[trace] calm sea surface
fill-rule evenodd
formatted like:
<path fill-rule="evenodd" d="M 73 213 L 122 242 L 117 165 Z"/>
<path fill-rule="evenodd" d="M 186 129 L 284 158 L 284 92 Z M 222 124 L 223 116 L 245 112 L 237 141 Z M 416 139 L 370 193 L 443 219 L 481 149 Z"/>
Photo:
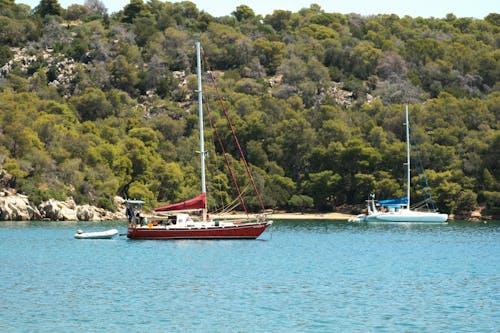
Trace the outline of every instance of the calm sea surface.
<path fill-rule="evenodd" d="M 442 226 L 374 225 L 354 225 L 343 222 L 313 221 L 278 221 L 257 241 L 132 241 L 123 236 L 110 240 L 77 240 L 72 237 L 77 229 L 93 231 L 117 227 L 122 234 L 126 232 L 124 223 L 109 223 L 103 224 L 47 222 L 40 223 L 0 222 L 0 332 L 500 332 L 500 223 L 477 224 L 457 223 Z"/>

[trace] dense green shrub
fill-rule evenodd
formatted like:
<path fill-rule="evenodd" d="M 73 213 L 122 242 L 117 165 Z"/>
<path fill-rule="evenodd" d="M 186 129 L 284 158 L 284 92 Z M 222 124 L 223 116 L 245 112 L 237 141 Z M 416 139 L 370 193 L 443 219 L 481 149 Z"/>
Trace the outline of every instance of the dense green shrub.
<path fill-rule="evenodd" d="M 228 110 L 266 205 L 275 208 L 331 210 L 337 206 L 361 204 L 371 191 L 379 198 L 404 195 L 405 174 L 402 164 L 405 159 L 403 103 L 410 103 L 410 121 L 421 159 L 440 210 L 448 212 L 470 211 L 486 203 L 490 211 L 499 210 L 500 156 L 498 14 L 492 13 L 484 19 L 399 17 L 395 15 L 362 16 L 354 14 L 327 13 L 316 4 L 295 13 L 281 9 L 262 17 L 245 5 L 237 7 L 232 15 L 216 19 L 189 2 L 134 1 L 109 17 L 100 1 L 63 9 L 56 0 L 44 0 L 32 11 L 11 1 L 2 2 L 0 10 L 0 165 L 15 177 L 15 186 L 38 203 L 49 198 L 73 197 L 77 203 L 90 203 L 113 210 L 112 198 L 128 187 L 130 197 L 145 200 L 149 205 L 186 199 L 199 193 L 198 127 L 194 40 L 200 40 L 219 89 L 215 89 L 204 74 L 204 104 L 210 106 L 212 121 L 224 142 L 227 156 L 243 189 L 249 186 L 238 150 L 225 119 Z M 226 205 L 235 194 L 231 187 L 232 177 L 226 173 L 217 140 L 207 115 L 205 127 L 211 177 L 207 188 Z M 248 207 L 261 209 L 255 198 Z M 412 192 L 416 197 L 420 191 L 415 187 Z M 220 95 L 223 105 L 214 101 Z"/>

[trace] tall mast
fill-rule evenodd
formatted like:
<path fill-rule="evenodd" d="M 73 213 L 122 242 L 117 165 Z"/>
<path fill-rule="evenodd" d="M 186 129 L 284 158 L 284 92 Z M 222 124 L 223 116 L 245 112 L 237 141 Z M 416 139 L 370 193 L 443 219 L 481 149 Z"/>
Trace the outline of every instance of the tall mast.
<path fill-rule="evenodd" d="M 206 154 L 204 146 L 203 116 L 202 95 L 202 90 L 201 67 L 200 42 L 196 41 L 197 67 L 198 98 L 199 127 L 200 155 L 201 182 L 201 191 L 206 194 L 205 166 L 205 156 Z M 205 206 L 202 212 L 202 217 L 203 221 L 207 221 L 207 206 L 205 202 Z"/>
<path fill-rule="evenodd" d="M 411 170 L 410 161 L 410 150 L 409 129 L 409 121 L 408 110 L 408 106 L 406 103 L 405 108 L 406 128 L 406 135 L 407 155 L 407 198 L 408 204 L 407 208 L 410 209 L 410 168 Z"/>
<path fill-rule="evenodd" d="M 204 142 L 203 119 L 202 94 L 201 66 L 200 46 L 200 42 L 196 41 L 197 65 L 197 71 L 198 93 L 198 109 L 199 117 L 200 153 L 201 180 L 202 193 L 206 193 L 205 168 L 205 155 Z"/>

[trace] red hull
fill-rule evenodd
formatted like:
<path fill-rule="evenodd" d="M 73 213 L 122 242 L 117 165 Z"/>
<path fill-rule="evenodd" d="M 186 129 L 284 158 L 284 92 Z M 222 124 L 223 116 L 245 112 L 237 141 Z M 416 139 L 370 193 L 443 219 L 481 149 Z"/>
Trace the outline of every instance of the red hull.
<path fill-rule="evenodd" d="M 254 223 L 250 224 L 241 224 L 237 226 L 216 227 L 204 228 L 179 228 L 177 229 L 173 228 L 169 229 L 161 228 L 129 228 L 128 230 L 127 237 L 133 239 L 255 239 L 263 233 L 270 224 L 271 223 Z"/>

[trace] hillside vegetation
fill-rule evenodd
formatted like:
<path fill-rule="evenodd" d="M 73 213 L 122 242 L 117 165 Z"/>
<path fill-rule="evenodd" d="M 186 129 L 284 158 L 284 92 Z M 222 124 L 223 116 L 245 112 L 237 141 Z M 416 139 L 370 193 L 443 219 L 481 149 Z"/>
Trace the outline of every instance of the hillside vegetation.
<path fill-rule="evenodd" d="M 500 212 L 500 85 L 500 14 L 493 13 L 482 19 L 458 18 L 451 14 L 443 18 L 399 17 L 395 15 L 360 16 L 324 12 L 317 4 L 296 12 L 277 10 L 263 18 L 242 4 L 230 16 L 214 17 L 197 9 L 193 3 L 132 0 L 118 13 L 110 15 L 101 1 L 93 0 L 63 9 L 56 0 L 43 0 L 33 9 L 10 0 L 0 0 L 0 166 L 14 177 L 7 184 L 36 202 L 50 198 L 73 198 L 77 204 L 89 203 L 113 210 L 113 196 L 127 192 L 130 197 L 145 199 L 150 206 L 189 198 L 199 193 L 199 169 L 194 40 L 200 40 L 255 176 L 267 207 L 280 209 L 332 211 L 344 205 L 362 204 L 372 190 L 380 198 L 405 195 L 404 103 L 410 103 L 410 121 L 434 199 L 442 212 L 467 213 L 484 203 L 491 212 Z M 235 195 L 207 120 L 210 206 L 228 204 Z M 204 91 L 229 155 L 238 175 L 244 169 L 224 121 L 214 88 L 205 80 Z M 421 191 L 414 187 L 415 197 Z"/>

